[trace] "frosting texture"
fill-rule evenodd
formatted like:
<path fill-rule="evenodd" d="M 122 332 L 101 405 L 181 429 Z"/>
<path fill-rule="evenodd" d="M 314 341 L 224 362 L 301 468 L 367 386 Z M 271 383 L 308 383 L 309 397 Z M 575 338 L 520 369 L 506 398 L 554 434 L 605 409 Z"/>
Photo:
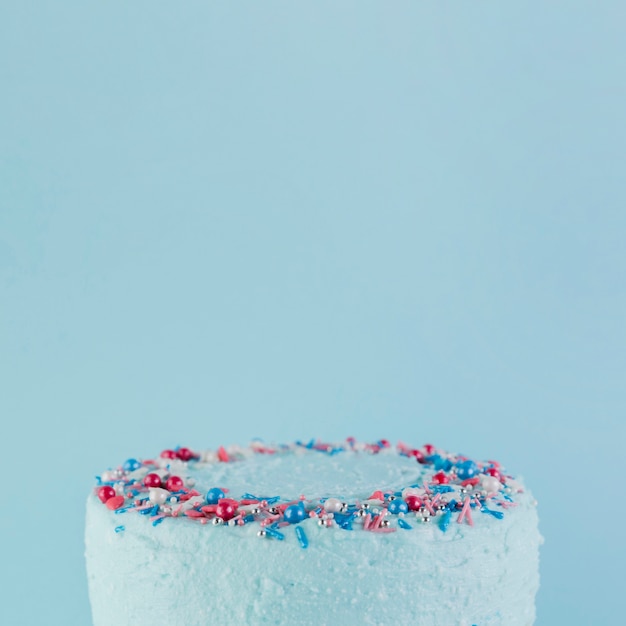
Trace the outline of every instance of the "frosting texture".
<path fill-rule="evenodd" d="M 131 460 L 102 474 L 87 503 L 86 556 L 94 626 L 123 626 L 147 623 L 194 626 L 237 622 L 255 624 L 318 624 L 339 621 L 348 624 L 418 623 L 424 625 L 531 625 L 535 618 L 534 598 L 539 584 L 538 565 L 539 532 L 535 502 L 519 478 L 510 477 L 498 463 L 476 461 L 428 446 L 417 449 L 401 444 L 393 447 L 385 441 L 362 445 L 351 439 L 341 445 L 313 442 L 271 447 L 256 443 L 247 448 L 234 447 L 196 452 L 186 448 L 164 451 L 157 459 Z"/>

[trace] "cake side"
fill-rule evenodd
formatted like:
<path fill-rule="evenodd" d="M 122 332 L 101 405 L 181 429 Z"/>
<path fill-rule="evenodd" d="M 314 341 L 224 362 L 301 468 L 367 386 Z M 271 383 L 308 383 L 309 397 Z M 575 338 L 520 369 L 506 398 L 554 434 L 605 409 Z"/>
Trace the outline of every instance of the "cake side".
<path fill-rule="evenodd" d="M 367 496 L 362 496 L 358 507 L 330 516 L 311 515 L 297 522 L 273 527 L 280 534 L 262 536 L 259 523 L 213 524 L 210 510 L 204 518 L 183 516 L 170 520 L 131 511 L 114 513 L 93 494 L 87 500 L 86 557 L 94 626 L 123 626 L 140 623 L 197 626 L 213 623 L 319 624 L 339 620 L 347 624 L 419 623 L 425 625 L 496 625 L 526 626 L 535 622 L 534 598 L 539 585 L 538 554 L 540 539 L 535 501 L 520 481 L 508 481 L 516 487 L 514 503 L 499 478 L 503 493 L 489 498 L 489 513 L 467 506 L 471 526 L 461 504 L 445 525 L 446 510 L 438 509 L 433 517 L 420 510 L 387 515 L 392 522 L 381 529 L 389 532 L 362 532 L 368 517 L 393 509 L 394 500 L 406 502 L 411 492 L 381 493 L 384 498 L 362 515 Z M 414 468 L 414 496 L 430 484 L 436 468 L 412 458 L 389 454 L 381 463 L 395 467 L 378 486 L 383 489 L 398 476 L 403 477 L 406 468 Z M 455 496 L 481 496 L 480 481 L 449 486 L 447 503 Z M 194 468 L 173 462 L 168 465 L 199 477 L 207 467 Z M 337 527 L 343 515 L 352 516 L 352 531 Z M 424 503 L 437 499 L 435 490 L 421 496 Z M 323 501 L 309 505 L 309 513 L 323 508 Z M 267 514 L 258 511 L 251 517 L 265 519 Z M 286 476 L 282 487 L 287 490 L 292 481 Z M 458 478 L 458 467 L 446 470 Z M 319 523 L 325 516 L 332 524 Z M 501 495 L 502 508 L 495 505 Z"/>

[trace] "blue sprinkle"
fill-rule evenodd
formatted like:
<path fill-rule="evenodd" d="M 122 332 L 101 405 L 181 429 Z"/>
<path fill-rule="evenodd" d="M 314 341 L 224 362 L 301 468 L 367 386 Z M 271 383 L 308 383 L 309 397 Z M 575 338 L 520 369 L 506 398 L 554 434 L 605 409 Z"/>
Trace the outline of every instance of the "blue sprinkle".
<path fill-rule="evenodd" d="M 302 527 L 298 526 L 295 529 L 296 535 L 300 544 L 300 545 L 303 549 L 307 548 L 309 544 L 308 539 Z"/>
<path fill-rule="evenodd" d="M 426 461 L 434 465 L 434 469 L 437 471 L 443 470 L 444 471 L 449 471 L 452 467 L 452 463 L 450 460 L 442 458 L 440 455 L 436 454 L 426 458 Z"/>
<path fill-rule="evenodd" d="M 243 519 L 245 523 L 249 523 L 254 521 L 254 516 L 250 514 L 250 515 L 245 516 Z"/>
<path fill-rule="evenodd" d="M 117 509 L 113 512 L 116 514 L 121 514 L 125 513 L 131 508 L 133 507 L 129 506 L 127 507 L 125 507 Z"/>
<path fill-rule="evenodd" d="M 354 518 L 354 514 L 344 514 L 334 513 L 334 519 L 339 527 L 345 530 L 353 530 L 352 526 Z"/>
<path fill-rule="evenodd" d="M 406 502 L 399 498 L 397 498 L 388 503 L 388 508 L 389 512 L 393 514 L 404 513 L 408 513 L 408 506 Z"/>
<path fill-rule="evenodd" d="M 451 511 L 447 510 L 449 511 L 445 511 L 440 520 L 440 527 L 443 532 L 446 532 L 449 526 L 451 518 Z"/>
<path fill-rule="evenodd" d="M 140 514 L 145 515 L 155 515 L 158 513 L 159 507 L 158 505 L 152 506 L 154 507 L 144 509 L 139 511 Z"/>
<path fill-rule="evenodd" d="M 162 522 L 166 518 L 162 517 L 153 521 L 152 524 L 154 526 L 156 526 Z"/>
<path fill-rule="evenodd" d="M 283 513 L 285 521 L 289 522 L 291 524 L 296 524 L 302 521 L 308 517 L 305 509 L 303 504 L 299 503 L 287 507 Z"/>
<path fill-rule="evenodd" d="M 408 530 L 412 529 L 412 526 L 405 521 L 404 519 L 400 518 L 398 518 L 398 525 L 402 528 L 406 530 Z"/>
<path fill-rule="evenodd" d="M 284 540 L 285 536 L 283 533 L 275 529 L 270 527 L 266 527 L 265 530 L 266 534 L 281 541 Z"/>
<path fill-rule="evenodd" d="M 457 474 L 460 479 L 463 480 L 471 479 L 473 477 L 478 473 L 478 466 L 472 460 L 467 460 L 457 463 Z"/>
<path fill-rule="evenodd" d="M 207 504 L 212 505 L 218 504 L 219 500 L 225 497 L 225 492 L 219 488 L 215 487 L 210 489 L 209 489 L 206 495 L 206 500 Z"/>
<path fill-rule="evenodd" d="M 489 514 L 498 519 L 501 519 L 505 516 L 502 512 L 489 509 L 484 506 L 480 509 L 482 513 L 486 513 Z"/>
<path fill-rule="evenodd" d="M 123 525 L 119 525 L 114 529 L 116 534 L 124 531 L 125 530 L 125 526 Z"/>
<path fill-rule="evenodd" d="M 123 469 L 128 472 L 131 472 L 136 470 L 140 468 L 141 464 L 138 460 L 131 458 L 124 462 Z"/>

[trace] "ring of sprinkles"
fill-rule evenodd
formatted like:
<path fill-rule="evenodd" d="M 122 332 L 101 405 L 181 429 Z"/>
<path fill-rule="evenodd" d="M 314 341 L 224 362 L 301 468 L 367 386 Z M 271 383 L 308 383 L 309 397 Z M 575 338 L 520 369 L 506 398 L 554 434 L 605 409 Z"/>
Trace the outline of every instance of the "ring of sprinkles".
<path fill-rule="evenodd" d="M 383 439 L 373 443 L 361 443 L 349 437 L 343 444 L 332 444 L 314 440 L 272 447 L 255 441 L 246 449 L 235 447 L 195 452 L 186 447 L 164 450 L 157 459 L 140 460 L 130 459 L 116 469 L 108 470 L 96 478 L 95 494 L 106 507 L 118 514 L 134 513 L 146 516 L 155 527 L 167 520 L 186 519 L 199 524 L 232 527 L 256 524 L 258 537 L 283 541 L 287 527 L 294 526 L 296 539 L 304 550 L 308 547 L 309 541 L 300 522 L 313 518 L 320 526 L 348 531 L 357 530 L 383 534 L 413 529 L 414 525 L 435 524 L 444 534 L 452 522 L 474 526 L 473 513 L 478 512 L 502 520 L 506 509 L 517 506 L 513 495 L 523 492 L 520 486 L 497 461 L 476 461 L 462 455 L 452 454 L 429 444 L 416 449 L 399 442 L 395 447 L 397 454 L 413 459 L 427 470 L 417 483 L 411 484 L 398 491 L 388 491 L 382 486 L 375 486 L 370 496 L 362 500 L 344 500 L 334 497 L 311 499 L 302 494 L 298 500 L 287 500 L 278 495 L 269 497 L 245 493 L 233 498 L 226 486 L 214 486 L 204 494 L 194 489 L 194 480 L 184 474 L 196 465 L 243 462 L 251 455 L 281 455 L 304 449 L 331 456 L 347 451 L 377 454 L 392 447 L 388 440 Z M 123 525 L 117 525 L 114 532 L 121 533 L 126 529 Z"/>

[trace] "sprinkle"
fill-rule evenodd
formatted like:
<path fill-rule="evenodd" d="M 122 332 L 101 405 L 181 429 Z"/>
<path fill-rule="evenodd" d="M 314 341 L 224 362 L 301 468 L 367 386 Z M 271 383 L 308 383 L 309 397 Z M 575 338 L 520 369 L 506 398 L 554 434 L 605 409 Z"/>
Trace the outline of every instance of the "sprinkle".
<path fill-rule="evenodd" d="M 114 528 L 115 532 L 115 533 L 119 533 L 124 531 L 125 530 L 125 526 L 124 525 L 120 525 Z"/>
<path fill-rule="evenodd" d="M 268 525 L 265 529 L 266 534 L 281 541 L 285 539 L 285 535 L 281 532 L 277 530 Z"/>
<path fill-rule="evenodd" d="M 457 523 L 461 524 L 466 517 L 468 522 L 470 526 L 473 526 L 473 521 L 471 516 L 470 507 L 471 499 L 468 495 L 465 499 L 462 510 L 457 518 Z"/>
<path fill-rule="evenodd" d="M 219 461 L 224 462 L 229 462 L 230 458 L 228 454 L 223 446 L 220 446 L 217 454 Z"/>
<path fill-rule="evenodd" d="M 198 453 L 180 446 L 163 452 L 157 460 L 139 460 L 131 457 L 124 464 L 97 475 L 94 492 L 108 508 L 118 514 L 134 511 L 149 518 L 154 527 L 167 518 L 187 517 L 203 524 L 238 526 L 255 523 L 264 535 L 282 541 L 287 537 L 281 529 L 292 524 L 301 547 L 306 548 L 309 544 L 304 528 L 310 518 L 325 528 L 336 526 L 340 529 L 352 531 L 355 518 L 363 522 L 357 528 L 376 533 L 393 533 L 399 528 L 409 530 L 414 527 L 402 517 L 409 511 L 415 512 L 417 522 L 437 522 L 443 533 L 448 529 L 453 512 L 457 514 L 456 521 L 473 526 L 472 509 L 476 509 L 498 521 L 504 517 L 502 510 L 518 506 L 515 495 L 522 492 L 521 486 L 495 461 L 476 462 L 463 455 L 450 454 L 429 444 L 417 449 L 398 442 L 395 453 L 416 464 L 412 480 L 405 486 L 391 489 L 385 484 L 372 485 L 369 498 L 363 501 L 343 498 L 337 493 L 309 499 L 305 493 L 292 500 L 277 496 L 261 496 L 246 492 L 238 500 L 226 496 L 230 491 L 225 487 L 214 487 L 202 493 L 192 488 L 195 482 L 188 471 L 217 462 L 243 462 L 252 454 L 276 455 L 287 454 L 321 454 L 331 457 L 342 452 L 353 454 L 391 454 L 393 449 L 388 440 L 381 439 L 373 443 L 360 443 L 349 437 L 343 444 L 334 444 L 314 439 L 289 445 L 269 446 L 255 442 L 245 451 L 233 446 L 227 450 L 224 446 Z M 501 485 L 501 489 L 488 489 L 489 481 Z M 123 532 L 124 526 L 115 526 L 115 532 Z M 198 485 L 200 490 L 211 486 Z"/>
<path fill-rule="evenodd" d="M 505 516 L 502 512 L 489 509 L 484 506 L 480 507 L 480 512 L 488 514 L 498 519 L 501 519 Z"/>
<path fill-rule="evenodd" d="M 124 496 L 118 495 L 119 496 L 114 496 L 107 499 L 105 504 L 110 510 L 114 510 L 118 509 L 123 505 L 125 500 Z"/>

